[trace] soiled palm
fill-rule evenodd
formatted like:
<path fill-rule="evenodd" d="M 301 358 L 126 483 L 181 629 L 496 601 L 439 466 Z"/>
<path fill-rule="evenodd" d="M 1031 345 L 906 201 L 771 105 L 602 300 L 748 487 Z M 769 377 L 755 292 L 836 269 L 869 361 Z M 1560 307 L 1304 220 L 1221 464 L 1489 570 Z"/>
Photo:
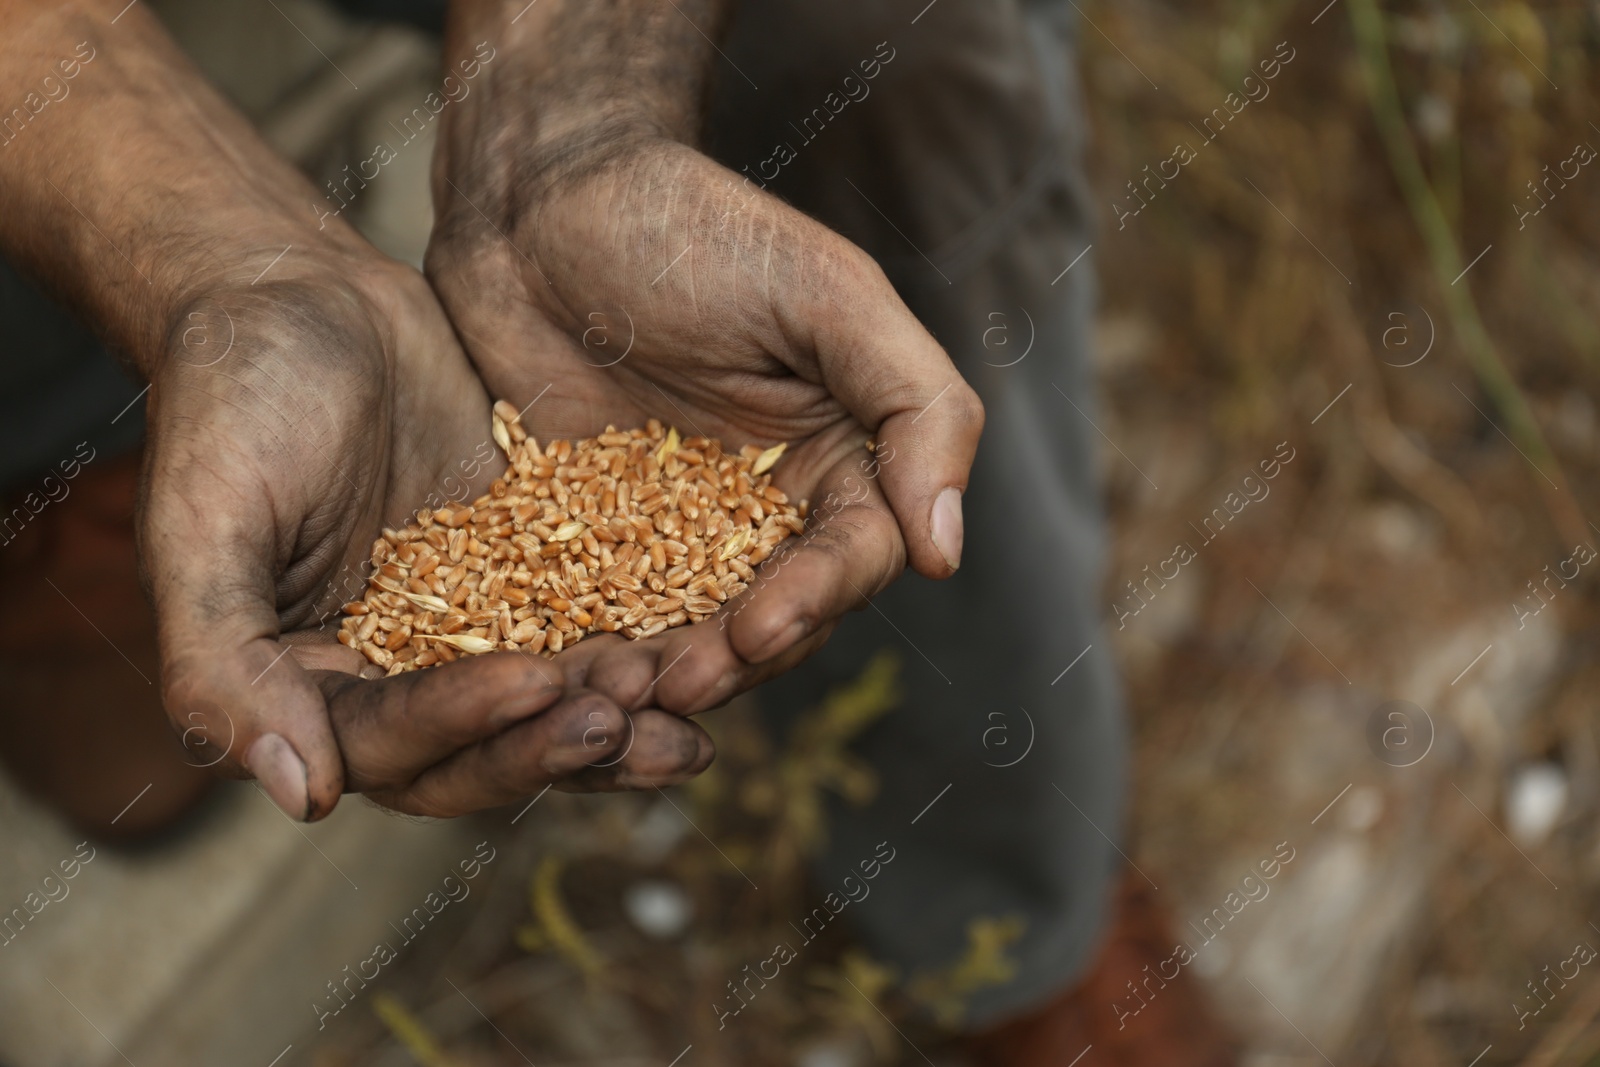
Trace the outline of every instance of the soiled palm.
<path fill-rule="evenodd" d="M 730 618 L 631 644 L 599 640 L 582 644 L 589 681 L 627 706 L 646 701 L 677 711 L 699 711 L 792 664 L 822 641 L 838 616 L 888 585 L 908 562 L 931 578 L 949 575 L 960 558 L 959 503 L 954 537 L 935 544 L 931 522 L 935 500 L 948 488 L 958 502 L 982 425 L 982 407 L 943 352 L 897 298 L 876 265 L 852 244 L 681 144 L 642 134 L 559 156 L 560 164 L 504 168 L 468 159 L 494 139 L 463 140 L 435 183 L 438 222 L 428 256 L 428 273 L 489 389 L 529 409 L 524 421 L 546 436 L 591 435 L 610 423 L 627 428 L 653 416 L 732 446 L 789 442 L 775 479 L 788 494 L 820 509 L 806 534 L 785 546 Z M 863 447 L 872 435 L 881 443 L 876 458 Z"/>
<path fill-rule="evenodd" d="M 416 273 L 377 257 L 318 253 L 286 258 L 271 282 L 201 294 L 180 319 L 152 388 L 140 538 L 160 630 L 166 705 L 176 727 L 226 750 L 222 769 L 251 771 L 279 804 L 296 817 L 317 818 L 331 810 L 343 790 L 361 790 L 401 810 L 446 816 L 509 801 L 561 778 L 577 788 L 628 785 L 635 774 L 667 781 L 705 766 L 711 748 L 696 727 L 655 711 L 628 721 L 612 701 L 568 681 L 558 663 L 520 655 L 492 656 L 406 679 L 358 681 L 365 660 L 331 641 L 334 624 L 319 625 L 363 587 L 359 566 L 375 533 L 445 486 L 467 480 L 478 491 L 499 469 L 476 461 L 488 436 L 489 402 L 429 290 Z"/>

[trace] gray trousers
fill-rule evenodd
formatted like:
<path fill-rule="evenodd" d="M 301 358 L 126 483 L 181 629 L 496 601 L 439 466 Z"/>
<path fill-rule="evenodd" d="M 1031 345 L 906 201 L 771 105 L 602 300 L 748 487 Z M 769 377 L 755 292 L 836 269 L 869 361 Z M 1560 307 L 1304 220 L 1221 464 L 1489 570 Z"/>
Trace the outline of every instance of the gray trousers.
<path fill-rule="evenodd" d="M 830 812 L 829 845 L 813 871 L 821 887 L 835 887 L 885 840 L 898 852 L 865 899 L 847 912 L 870 951 L 906 975 L 946 968 L 964 956 L 973 919 L 1019 917 L 1025 932 L 1008 950 L 1015 976 L 969 997 L 964 1022 L 977 1027 L 1044 1002 L 1079 976 L 1097 945 L 1111 881 L 1118 872 L 1126 741 L 1114 668 L 1096 616 L 1103 527 L 1094 472 L 1093 385 L 1087 350 L 1093 307 L 1091 218 L 1081 174 L 1082 131 L 1066 4 L 971 0 L 812 0 L 745 4 L 723 49 L 708 127 L 712 154 L 860 244 L 880 262 L 908 305 L 938 338 L 985 402 L 989 419 L 964 503 L 966 541 L 959 575 L 937 584 L 909 573 L 843 626 L 811 663 L 759 691 L 778 727 L 859 671 L 879 648 L 899 649 L 906 700 L 862 737 L 860 751 L 880 773 L 880 793 L 864 810 L 839 803 Z"/>

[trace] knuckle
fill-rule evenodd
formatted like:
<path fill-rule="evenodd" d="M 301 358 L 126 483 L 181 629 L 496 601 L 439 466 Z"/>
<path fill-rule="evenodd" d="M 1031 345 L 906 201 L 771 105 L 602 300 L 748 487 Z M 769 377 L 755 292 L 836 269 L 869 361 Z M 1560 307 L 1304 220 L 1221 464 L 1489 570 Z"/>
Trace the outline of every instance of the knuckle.
<path fill-rule="evenodd" d="M 223 690 L 210 679 L 193 671 L 169 669 L 163 672 L 161 698 L 167 714 L 168 726 L 182 751 L 179 758 L 189 766 L 231 778 L 243 778 L 251 776 L 244 764 L 244 754 L 256 735 L 247 718 L 236 718 L 225 703 L 216 698 Z"/>
<path fill-rule="evenodd" d="M 951 418 L 956 425 L 971 428 L 971 435 L 975 440 L 981 431 L 986 420 L 986 411 L 984 403 L 976 392 L 963 380 L 950 390 Z"/>
<path fill-rule="evenodd" d="M 807 288 L 820 303 L 844 307 L 878 301 L 886 291 L 892 292 L 888 279 L 875 259 L 852 241 L 806 218 L 794 231 L 783 236 L 783 246 L 793 249 L 794 261 L 800 276 L 808 281 Z"/>
<path fill-rule="evenodd" d="M 626 744 L 627 736 L 631 728 L 629 717 L 619 708 L 607 701 L 597 700 L 588 703 L 577 722 L 579 733 L 578 741 L 585 753 L 592 753 L 595 759 L 603 758 Z"/>
<path fill-rule="evenodd" d="M 631 725 L 627 715 L 611 701 L 596 693 L 584 692 L 569 696 L 554 712 L 560 718 L 552 723 L 539 763 L 544 774 L 560 777 L 580 772 L 587 765 L 612 759 L 613 754 L 627 746 Z"/>
<path fill-rule="evenodd" d="M 845 238 L 834 235 L 830 247 L 825 254 L 831 268 L 831 275 L 844 299 L 854 301 L 865 295 L 872 299 L 881 299 L 884 293 L 893 294 L 892 286 L 878 261 L 867 252 Z"/>
<path fill-rule="evenodd" d="M 170 720 L 175 728 L 182 729 L 182 725 L 190 714 L 203 714 L 220 706 L 215 699 L 219 689 L 208 675 L 183 665 L 173 665 L 163 672 L 162 683 L 162 701 Z"/>

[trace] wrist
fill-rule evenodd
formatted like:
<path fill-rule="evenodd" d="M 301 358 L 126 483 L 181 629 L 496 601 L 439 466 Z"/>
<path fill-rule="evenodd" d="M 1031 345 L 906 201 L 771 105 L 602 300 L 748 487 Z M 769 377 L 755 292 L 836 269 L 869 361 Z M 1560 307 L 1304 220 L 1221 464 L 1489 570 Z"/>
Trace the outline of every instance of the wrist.
<path fill-rule="evenodd" d="M 270 200 L 252 179 L 262 172 L 214 171 L 216 196 L 193 195 L 173 213 L 153 212 L 140 220 L 166 237 L 153 247 L 139 245 L 135 235 L 126 246 L 135 263 L 143 261 L 149 284 L 126 287 L 127 303 L 92 309 L 102 328 L 146 378 L 154 379 L 172 362 L 211 364 L 210 351 L 195 351 L 231 335 L 216 328 L 230 305 L 247 306 L 255 296 L 265 305 L 279 302 L 288 285 L 314 290 L 365 292 L 368 280 L 388 266 L 401 270 L 339 219 L 324 219 L 319 227 L 311 202 L 315 190 L 297 174 L 267 177 L 284 179 L 272 187 Z"/>
<path fill-rule="evenodd" d="M 376 310 L 388 279 L 415 271 L 382 255 L 353 233 L 331 234 L 293 219 L 232 211 L 198 222 L 190 232 L 194 245 L 193 253 L 172 257 L 163 286 L 152 294 L 141 318 L 149 330 L 127 349 L 130 359 L 147 379 L 156 380 L 174 366 L 203 367 L 214 365 L 238 343 L 254 345 L 261 341 L 260 330 L 294 329 L 306 306 L 316 303 L 337 307 L 382 331 L 390 317 Z"/>
<path fill-rule="evenodd" d="M 541 0 L 531 5 L 522 0 L 452 0 L 446 31 L 446 57 L 462 59 L 492 50 L 475 90 L 444 116 L 440 149 L 445 174 L 457 185 L 492 186 L 485 176 L 498 174 L 520 185 L 546 171 L 558 172 L 630 143 L 663 138 L 694 145 L 699 139 L 708 66 L 717 56 L 710 38 L 718 34 L 728 6 L 725 0 L 683 0 L 666 6 L 649 0 Z"/>

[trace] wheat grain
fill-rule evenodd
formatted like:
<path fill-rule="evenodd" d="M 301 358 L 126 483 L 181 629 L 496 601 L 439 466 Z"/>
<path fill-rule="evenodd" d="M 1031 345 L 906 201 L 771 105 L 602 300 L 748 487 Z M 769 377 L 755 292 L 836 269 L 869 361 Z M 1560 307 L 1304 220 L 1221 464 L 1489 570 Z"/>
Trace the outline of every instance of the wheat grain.
<path fill-rule="evenodd" d="M 752 568 L 771 556 L 782 540 L 805 529 L 806 500 L 797 507 L 771 482 L 770 473 L 787 445 L 727 452 L 716 439 L 683 436 L 653 419 L 642 429 L 621 432 L 611 425 L 593 439 L 552 441 L 543 448 L 527 433 L 514 406 L 502 400 L 495 403 L 490 431 L 510 464 L 486 494 L 469 503 L 419 510 L 413 522 L 374 541 L 370 555 L 374 569 L 364 599 L 346 605 L 339 640 L 391 675 L 505 648 L 552 655 L 592 633 L 607 632 L 638 639 L 709 618 L 755 579 Z"/>

